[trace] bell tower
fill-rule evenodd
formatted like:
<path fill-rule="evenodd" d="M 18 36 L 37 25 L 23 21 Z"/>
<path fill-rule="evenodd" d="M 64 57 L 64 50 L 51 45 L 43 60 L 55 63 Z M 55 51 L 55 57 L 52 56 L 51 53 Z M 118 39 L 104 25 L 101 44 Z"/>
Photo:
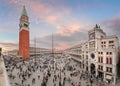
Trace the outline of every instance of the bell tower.
<path fill-rule="evenodd" d="M 29 58 L 30 56 L 29 42 L 29 18 L 27 14 L 27 12 L 25 6 L 23 6 L 23 9 L 22 14 L 20 18 L 19 31 L 19 53 L 23 58 L 24 60 Z"/>

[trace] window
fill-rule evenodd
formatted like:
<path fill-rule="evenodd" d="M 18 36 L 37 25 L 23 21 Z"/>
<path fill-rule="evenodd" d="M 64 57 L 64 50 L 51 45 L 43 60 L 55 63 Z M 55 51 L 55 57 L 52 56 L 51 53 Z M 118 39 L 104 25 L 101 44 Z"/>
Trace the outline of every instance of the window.
<path fill-rule="evenodd" d="M 100 69 L 100 65 L 98 65 L 98 69 Z"/>
<path fill-rule="evenodd" d="M 109 58 L 110 62 L 111 65 L 112 63 L 112 58 Z"/>
<path fill-rule="evenodd" d="M 105 40 L 104 43 L 105 44 L 106 44 Z"/>
<path fill-rule="evenodd" d="M 112 58 L 110 57 L 111 58 L 106 58 L 106 64 L 112 64 Z"/>
<path fill-rule="evenodd" d="M 86 55 L 86 59 L 88 59 L 88 55 Z"/>
<path fill-rule="evenodd" d="M 116 48 L 114 47 L 116 46 L 112 45 L 111 44 L 112 48 Z"/>
<path fill-rule="evenodd" d="M 110 53 L 106 52 L 107 55 Z"/>
<path fill-rule="evenodd" d="M 101 56 L 101 63 L 103 63 L 103 58 Z"/>
<path fill-rule="evenodd" d="M 110 52 L 110 55 L 112 55 L 112 52 Z"/>
<path fill-rule="evenodd" d="M 28 27 L 28 25 L 26 24 L 23 25 L 26 27 Z"/>
<path fill-rule="evenodd" d="M 106 58 L 106 64 L 108 64 L 108 58 Z"/>
<path fill-rule="evenodd" d="M 98 57 L 98 61 L 99 63 L 103 63 L 103 57 Z"/>
<path fill-rule="evenodd" d="M 98 52 L 98 54 L 103 54 L 103 52 Z"/>
<path fill-rule="evenodd" d="M 110 71 L 108 71 L 112 73 L 112 68 L 109 68 Z"/>
<path fill-rule="evenodd" d="M 106 67 L 106 71 L 112 73 L 112 68 L 108 67 Z"/>
<path fill-rule="evenodd" d="M 100 62 L 100 57 L 98 57 L 98 62 Z"/>
<path fill-rule="evenodd" d="M 103 48 L 103 45 L 100 46 Z"/>
<path fill-rule="evenodd" d="M 103 38 L 103 36 L 100 37 Z"/>
<path fill-rule="evenodd" d="M 112 41 L 109 41 L 109 43 L 114 43 L 113 39 Z"/>
<path fill-rule="evenodd" d="M 101 66 L 101 70 L 103 70 L 103 66 Z"/>
<path fill-rule="evenodd" d="M 99 65 L 98 64 L 98 68 L 99 70 L 103 70 L 103 66 Z"/>
<path fill-rule="evenodd" d="M 111 55 L 112 55 L 112 52 L 106 52 L 107 56 L 108 54 Z"/>
<path fill-rule="evenodd" d="M 106 71 L 108 72 L 108 67 L 106 67 Z"/>

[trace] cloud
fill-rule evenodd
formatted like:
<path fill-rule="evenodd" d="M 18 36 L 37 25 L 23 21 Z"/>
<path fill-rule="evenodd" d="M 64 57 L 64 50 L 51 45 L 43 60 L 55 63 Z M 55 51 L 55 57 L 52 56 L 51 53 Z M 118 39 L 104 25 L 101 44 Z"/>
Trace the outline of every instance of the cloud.
<path fill-rule="evenodd" d="M 13 5 L 18 11 L 18 8 L 22 7 L 23 5 L 27 6 L 25 7 L 30 9 L 27 9 L 29 14 L 27 15 L 32 15 L 32 17 L 30 17 L 34 23 L 35 20 L 37 24 L 38 23 L 42 21 L 52 23 L 57 21 L 55 20 L 59 20 L 61 16 L 63 16 L 70 13 L 70 9 L 68 8 L 64 8 L 64 7 L 63 5 L 59 5 L 58 1 L 57 3 L 56 0 L 48 0 L 50 1 L 46 0 L 41 1 L 37 0 L 35 1 L 33 0 L 10 0 L 9 3 L 11 5 Z"/>
<path fill-rule="evenodd" d="M 38 0 L 34 1 L 35 0 L 9 0 L 9 5 L 13 6 L 16 11 L 16 12 L 21 13 L 21 9 L 23 5 L 25 5 L 28 13 L 28 15 L 30 18 L 30 25 L 34 24 L 46 23 L 50 25 L 52 25 L 56 32 L 54 32 L 54 37 L 55 47 L 59 49 L 64 49 L 80 42 L 80 41 L 87 40 L 87 32 L 89 28 L 92 23 L 92 22 L 87 20 L 81 21 L 76 16 L 75 17 L 73 12 L 72 14 L 71 8 L 68 6 L 64 6 L 60 3 L 56 3 L 56 0 L 41 0 L 43 1 Z M 40 29 L 33 26 L 35 28 L 33 32 L 30 32 L 32 36 L 33 34 L 36 36 L 37 41 L 37 45 L 38 47 L 42 47 L 51 48 L 52 43 L 51 42 L 51 35 L 47 34 L 49 35 L 43 36 L 38 36 L 42 33 L 40 33 Z M 4 43 L 0 45 L 8 46 L 7 43 L 10 44 L 9 49 L 11 45 L 11 47 L 14 47 L 16 45 L 12 45 L 11 42 Z M 34 41 L 35 40 L 31 39 L 31 46 L 34 46 Z M 52 28 L 48 28 L 46 29 L 50 29 Z M 58 1 L 60 2 L 60 0 Z M 30 37 L 32 38 L 34 37 Z M 51 32 L 52 34 L 52 31 Z"/>
<path fill-rule="evenodd" d="M 19 3 L 20 0 L 10 0 L 10 3 L 14 3 L 15 4 Z"/>
<path fill-rule="evenodd" d="M 110 19 L 103 21 L 102 24 L 106 29 L 106 33 L 107 32 L 110 34 L 114 34 L 115 35 L 116 34 L 119 38 L 120 36 L 120 17 L 118 16 L 116 17 L 114 17 Z"/>
<path fill-rule="evenodd" d="M 51 23 L 57 21 L 58 17 L 59 16 L 55 16 L 51 15 L 52 16 L 47 16 L 46 18 L 46 22 L 50 22 Z"/>
<path fill-rule="evenodd" d="M 63 35 L 56 33 L 53 34 L 53 35 L 54 43 L 54 47 L 57 49 L 65 49 L 70 47 L 76 44 L 82 43 L 80 42 L 82 41 L 87 41 L 87 32 L 83 32 L 77 31 L 72 34 L 68 36 L 69 35 Z M 36 45 L 37 44 L 38 47 L 43 47 L 44 45 L 45 48 L 49 48 L 49 50 L 52 46 L 52 34 L 50 35 L 48 35 L 43 37 L 39 37 L 35 38 L 37 39 Z M 33 43 L 33 40 L 32 41 Z"/>
<path fill-rule="evenodd" d="M 32 21 L 31 21 L 32 23 L 36 22 L 36 24 L 40 24 L 42 22 L 50 24 L 57 30 L 57 33 L 65 35 L 69 35 L 72 34 L 77 31 L 82 30 L 80 29 L 87 25 L 88 20 L 84 21 L 86 20 L 80 22 L 79 19 L 74 16 L 73 15 L 72 11 L 70 7 L 71 6 L 66 6 L 62 5 L 63 3 L 63 1 L 53 0 L 38 1 L 28 0 L 16 0 L 18 1 L 14 0 L 11 0 L 10 3 L 10 4 L 15 5 L 16 8 L 20 8 L 18 7 L 21 6 L 24 4 L 27 6 L 25 7 L 30 9 L 27 9 L 30 15 L 31 15 L 30 17 Z"/>
<path fill-rule="evenodd" d="M 107 5 L 106 2 L 102 2 L 98 0 L 90 1 L 85 1 L 83 0 L 83 3 L 80 2 L 78 6 L 78 9 L 81 10 L 92 10 L 92 11 L 97 9 L 101 10 L 102 9 L 110 9 L 110 6 L 108 2 L 107 1 Z"/>
<path fill-rule="evenodd" d="M 4 53 L 5 50 L 6 51 L 11 50 L 18 49 L 18 43 L 13 41 L 3 41 L 5 42 L 0 42 L 0 47 L 2 47 Z"/>
<path fill-rule="evenodd" d="M 55 49 L 60 49 L 58 50 L 69 48 L 70 47 L 69 43 L 65 41 L 61 41 L 58 45 L 59 46 Z"/>
<path fill-rule="evenodd" d="M 58 25 L 56 28 L 58 29 L 57 33 L 62 35 L 69 36 L 72 34 L 76 33 L 74 32 L 82 31 L 85 27 L 85 25 L 78 23 L 70 23 L 72 24 L 64 25 Z"/>

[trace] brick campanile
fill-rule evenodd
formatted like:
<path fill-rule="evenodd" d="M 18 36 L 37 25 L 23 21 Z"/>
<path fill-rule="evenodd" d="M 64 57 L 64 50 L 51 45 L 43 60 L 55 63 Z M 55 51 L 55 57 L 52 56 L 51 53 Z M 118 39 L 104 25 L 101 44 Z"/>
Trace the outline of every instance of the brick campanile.
<path fill-rule="evenodd" d="M 19 54 L 23 57 L 24 61 L 25 59 L 29 59 L 30 55 L 29 41 L 29 18 L 27 14 L 27 12 L 25 8 L 25 5 L 23 8 L 22 14 L 20 18 L 19 31 Z"/>

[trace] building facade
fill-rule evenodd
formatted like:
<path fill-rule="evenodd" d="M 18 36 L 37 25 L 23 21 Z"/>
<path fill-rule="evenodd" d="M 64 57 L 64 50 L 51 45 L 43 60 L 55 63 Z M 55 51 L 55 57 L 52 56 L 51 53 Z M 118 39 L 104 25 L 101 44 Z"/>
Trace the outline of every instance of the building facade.
<path fill-rule="evenodd" d="M 35 47 L 37 48 L 33 47 L 30 47 L 30 56 L 39 56 L 48 55 L 52 55 L 52 49 L 41 48 Z M 54 55 L 61 55 L 62 53 L 62 51 L 60 50 L 54 50 Z"/>
<path fill-rule="evenodd" d="M 120 57 L 119 56 L 119 42 L 118 37 L 114 35 L 112 36 L 107 36 L 105 32 L 99 27 L 101 26 L 96 25 L 92 30 L 88 31 L 88 35 L 89 39 L 88 41 L 80 44 L 71 48 L 65 50 L 66 53 L 70 55 L 73 59 L 79 62 L 81 67 L 84 69 L 84 72 L 87 72 L 95 76 L 96 77 L 98 77 L 104 80 L 105 81 L 109 82 L 115 85 L 116 82 L 118 78 L 119 73 L 116 71 L 120 69 L 117 66 L 119 62 Z"/>
<path fill-rule="evenodd" d="M 40 48 L 36 47 L 38 48 L 32 47 L 30 47 L 30 56 L 37 56 L 46 55 L 51 53 L 51 50 L 49 49 L 44 48 Z"/>
<path fill-rule="evenodd" d="M 30 56 L 29 41 L 29 18 L 26 11 L 25 6 L 23 8 L 22 14 L 20 18 L 19 31 L 19 53 L 23 58 L 24 59 L 28 59 Z"/>
<path fill-rule="evenodd" d="M 10 50 L 12 51 L 8 51 L 3 55 L 13 56 L 14 57 L 15 55 L 15 58 L 18 54 L 18 50 Z"/>

